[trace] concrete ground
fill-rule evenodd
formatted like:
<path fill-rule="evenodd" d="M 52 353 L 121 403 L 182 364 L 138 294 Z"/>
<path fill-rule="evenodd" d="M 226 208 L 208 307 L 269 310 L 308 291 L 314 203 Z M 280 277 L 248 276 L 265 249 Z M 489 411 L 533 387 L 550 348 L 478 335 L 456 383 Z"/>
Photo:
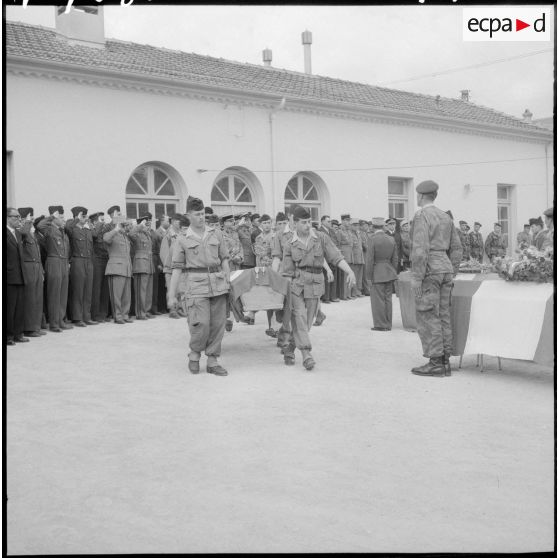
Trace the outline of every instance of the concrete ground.
<path fill-rule="evenodd" d="M 475 356 L 464 357 L 465 368 L 445 379 L 411 376 L 410 367 L 423 363 L 418 335 L 403 330 L 395 297 L 393 332 L 373 332 L 368 298 L 324 306 L 326 321 L 311 331 L 317 368 L 305 373 L 298 353 L 295 367 L 285 367 L 274 340 L 265 335 L 265 313 L 257 314 L 255 327 L 239 324 L 225 337 L 222 362 L 231 374 L 227 377 L 187 373 L 186 359 L 188 335 L 186 321 L 161 318 L 127 325 L 104 324 L 45 336 L 7 349 L 7 530 L 9 554 L 96 553 L 297 552 L 503 552 L 552 551 L 554 546 L 554 403 L 553 370 L 530 363 L 503 360 L 503 370 L 498 372 L 495 358 L 485 357 L 485 373 L 475 367 Z"/>

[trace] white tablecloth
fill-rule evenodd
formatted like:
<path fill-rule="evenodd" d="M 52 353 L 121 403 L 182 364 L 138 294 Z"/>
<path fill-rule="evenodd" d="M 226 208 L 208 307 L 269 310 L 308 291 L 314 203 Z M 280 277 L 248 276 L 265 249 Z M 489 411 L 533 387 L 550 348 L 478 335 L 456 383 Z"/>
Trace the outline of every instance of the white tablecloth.
<path fill-rule="evenodd" d="M 553 285 L 524 282 L 484 281 L 472 298 L 468 337 L 463 354 L 484 354 L 522 360 L 533 360 L 540 339 L 546 304 L 549 297 L 553 296 Z"/>

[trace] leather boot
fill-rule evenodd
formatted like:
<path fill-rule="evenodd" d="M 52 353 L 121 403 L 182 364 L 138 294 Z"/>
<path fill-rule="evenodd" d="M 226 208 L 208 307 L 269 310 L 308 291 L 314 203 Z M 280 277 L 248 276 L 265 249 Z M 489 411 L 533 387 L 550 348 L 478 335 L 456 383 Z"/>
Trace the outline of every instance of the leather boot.
<path fill-rule="evenodd" d="M 301 350 L 304 368 L 309 371 L 313 369 L 316 363 L 315 362 L 309 350 L 303 350 L 305 349 Z"/>
<path fill-rule="evenodd" d="M 284 363 L 287 365 L 294 365 L 295 361 L 295 354 L 294 356 L 295 345 L 294 343 L 291 339 L 288 344 L 284 347 L 283 351 L 284 359 Z"/>
<path fill-rule="evenodd" d="M 438 357 L 431 357 L 428 363 L 420 367 L 412 368 L 412 373 L 416 375 L 425 376 L 441 377 L 445 377 L 446 374 L 444 360 L 444 356 Z"/>
<path fill-rule="evenodd" d="M 444 357 L 445 376 L 450 376 L 452 375 L 451 371 L 450 356 L 449 354 L 445 354 Z"/>

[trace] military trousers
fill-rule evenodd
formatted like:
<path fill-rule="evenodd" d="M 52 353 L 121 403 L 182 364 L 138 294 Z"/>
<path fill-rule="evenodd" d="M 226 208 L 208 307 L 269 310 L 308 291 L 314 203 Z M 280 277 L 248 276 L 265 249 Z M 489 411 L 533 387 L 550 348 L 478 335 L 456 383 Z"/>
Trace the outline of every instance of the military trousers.
<path fill-rule="evenodd" d="M 347 275 L 344 271 L 338 268 L 338 278 L 337 289 L 338 298 L 342 300 L 346 300 L 348 296 Z"/>
<path fill-rule="evenodd" d="M 71 259 L 70 276 L 70 280 L 71 316 L 73 321 L 91 321 L 91 308 L 93 281 L 93 264 L 90 258 L 75 257 Z"/>
<path fill-rule="evenodd" d="M 19 337 L 24 332 L 24 285 L 11 285 L 9 284 L 5 286 L 6 290 L 6 305 L 5 309 L 6 323 L 6 338 L 12 341 L 15 337 Z"/>
<path fill-rule="evenodd" d="M 302 292 L 299 296 L 291 292 L 291 317 L 292 335 L 296 347 L 300 350 L 313 350 L 309 336 L 309 331 L 316 316 L 319 303 L 319 298 L 304 298 Z"/>
<path fill-rule="evenodd" d="M 154 313 L 158 312 L 158 302 L 159 280 L 159 269 L 158 271 L 159 255 L 157 254 L 152 254 L 153 267 L 154 271 L 152 275 L 152 297 L 151 304 L 148 308 L 147 311 Z"/>
<path fill-rule="evenodd" d="M 131 278 L 118 275 L 108 275 L 107 278 L 109 294 L 112 307 L 114 320 L 122 320 L 129 319 L 129 315 L 131 299 Z"/>
<path fill-rule="evenodd" d="M 43 308 L 43 303 L 44 275 L 42 266 L 40 262 L 24 262 L 23 264 L 26 268 L 26 273 L 27 281 L 24 288 L 23 310 L 24 314 L 24 331 L 31 332 L 39 331 L 41 327 Z"/>
<path fill-rule="evenodd" d="M 392 329 L 392 298 L 394 282 L 389 280 L 389 282 L 375 283 L 370 282 L 370 297 L 373 321 L 374 327 Z"/>
<path fill-rule="evenodd" d="M 50 256 L 46 258 L 45 267 L 45 271 L 47 287 L 47 302 L 49 326 L 52 328 L 62 327 L 64 324 L 64 317 L 66 313 L 66 308 L 68 300 L 68 288 L 69 278 L 68 259 Z"/>
<path fill-rule="evenodd" d="M 95 257 L 93 264 L 93 280 L 91 306 L 91 315 L 94 320 L 103 321 L 108 315 L 109 297 L 108 278 L 105 274 L 108 258 L 103 258 Z"/>
<path fill-rule="evenodd" d="M 353 264 L 349 264 L 355 276 L 355 284 L 351 290 L 351 296 L 355 297 L 356 296 L 362 294 L 362 290 L 363 272 L 364 264 L 357 264 L 351 263 Z"/>
<path fill-rule="evenodd" d="M 445 354 L 450 356 L 452 349 L 452 335 L 450 311 L 451 297 L 451 292 L 453 284 L 453 273 L 427 275 L 422 281 L 422 294 L 420 298 L 415 297 L 417 329 L 423 348 L 423 355 L 427 358 L 440 357 Z"/>
<path fill-rule="evenodd" d="M 146 317 L 147 312 L 151 310 L 153 290 L 152 284 L 153 280 L 153 274 L 149 273 L 136 273 L 133 275 L 134 279 L 135 310 L 136 317 L 141 318 Z"/>
<path fill-rule="evenodd" d="M 190 360 L 199 360 L 199 357 L 203 351 L 209 357 L 218 357 L 221 353 L 221 345 L 225 329 L 225 320 L 228 294 L 224 294 L 212 297 L 186 297 L 187 317 L 190 335 Z"/>

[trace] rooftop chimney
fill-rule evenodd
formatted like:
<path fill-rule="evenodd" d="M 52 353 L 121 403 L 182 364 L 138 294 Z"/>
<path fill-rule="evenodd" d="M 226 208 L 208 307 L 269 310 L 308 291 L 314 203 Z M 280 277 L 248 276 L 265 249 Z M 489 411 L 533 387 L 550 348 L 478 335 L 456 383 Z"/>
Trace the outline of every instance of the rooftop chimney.
<path fill-rule="evenodd" d="M 56 29 L 59 33 L 68 39 L 70 43 L 99 48 L 103 48 L 105 44 L 103 6 L 71 6 L 69 13 L 65 13 L 66 6 L 54 6 L 55 12 Z"/>
<path fill-rule="evenodd" d="M 312 74 L 311 63 L 311 55 L 312 33 L 306 29 L 302 34 L 302 43 L 304 46 L 304 72 L 308 74 Z"/>
<path fill-rule="evenodd" d="M 522 115 L 525 122 L 530 123 L 531 123 L 533 114 L 528 110 L 530 109 L 526 109 Z"/>
<path fill-rule="evenodd" d="M 272 51 L 267 48 L 262 51 L 262 53 L 263 61 L 265 66 L 270 66 L 272 61 Z"/>
<path fill-rule="evenodd" d="M 464 101 L 468 102 L 469 100 L 469 96 L 470 90 L 464 89 L 466 90 L 461 90 L 461 100 Z"/>

